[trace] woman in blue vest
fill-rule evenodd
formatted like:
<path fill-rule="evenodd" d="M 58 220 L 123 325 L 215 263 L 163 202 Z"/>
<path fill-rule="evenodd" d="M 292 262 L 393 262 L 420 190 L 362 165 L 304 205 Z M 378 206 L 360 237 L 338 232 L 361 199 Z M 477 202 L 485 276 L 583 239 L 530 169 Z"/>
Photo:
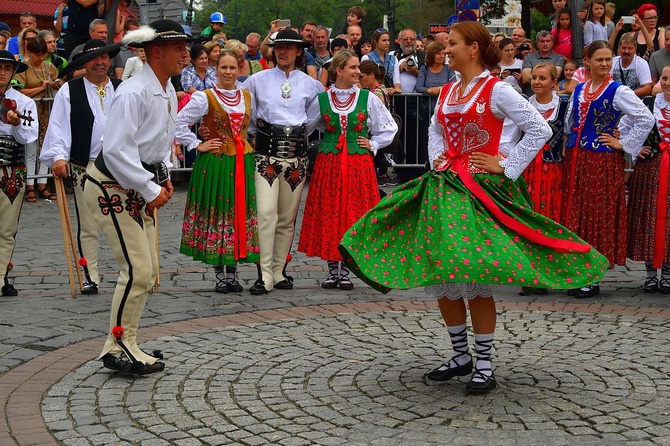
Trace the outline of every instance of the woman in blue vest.
<path fill-rule="evenodd" d="M 388 94 L 400 93 L 401 91 L 398 59 L 394 55 L 389 52 L 390 46 L 390 35 L 388 31 L 380 27 L 373 33 L 372 38 L 373 51 L 361 58 L 361 61 L 367 60 L 371 60 L 379 65 L 383 65 L 386 71 L 385 80 Z"/>
<path fill-rule="evenodd" d="M 627 239 L 626 235 L 627 219 L 624 179 L 624 162 L 622 151 L 630 154 L 633 159 L 637 158 L 654 123 L 653 115 L 630 88 L 612 80 L 610 73 L 613 55 L 610 45 L 606 41 L 598 40 L 591 43 L 586 49 L 585 58 L 592 79 L 577 85 L 572 95 L 567 113 L 565 132 L 569 136 L 566 143 L 563 221 L 566 226 L 607 257 L 611 269 L 615 264 L 626 265 Z M 599 285 L 595 283 L 568 293 L 579 298 L 593 297 L 599 293 Z M 619 127 L 620 137 L 615 139 L 614 130 Z"/>

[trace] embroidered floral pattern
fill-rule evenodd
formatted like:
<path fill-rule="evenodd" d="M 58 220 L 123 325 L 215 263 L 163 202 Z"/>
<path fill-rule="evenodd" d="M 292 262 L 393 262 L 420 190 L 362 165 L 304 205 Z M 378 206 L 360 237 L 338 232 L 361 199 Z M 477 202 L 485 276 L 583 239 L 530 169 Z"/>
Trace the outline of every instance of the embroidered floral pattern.
<path fill-rule="evenodd" d="M 123 212 L 124 208 L 120 195 L 115 194 L 108 198 L 105 196 L 98 196 L 98 205 L 103 215 L 110 215 L 110 212 L 119 213 Z"/>
<path fill-rule="evenodd" d="M 305 179 L 306 175 L 307 159 L 303 159 L 296 162 L 291 162 L 287 168 L 284 174 L 284 179 L 290 186 L 293 192 L 301 182 Z"/>
<path fill-rule="evenodd" d="M 131 217 L 143 228 L 143 218 L 141 213 L 146 203 L 144 199 L 135 191 L 129 191 L 127 199 L 125 201 L 126 206 L 124 207 Z"/>
<path fill-rule="evenodd" d="M 256 155 L 256 160 L 257 170 L 261 177 L 262 177 L 272 186 L 275 180 L 282 174 L 283 168 L 279 161 L 270 162 L 270 157 L 268 156 Z"/>
<path fill-rule="evenodd" d="M 24 168 L 19 169 L 12 167 L 2 167 L 2 176 L 0 180 L 0 189 L 8 198 L 12 205 L 19 194 L 25 183 L 25 172 Z"/>

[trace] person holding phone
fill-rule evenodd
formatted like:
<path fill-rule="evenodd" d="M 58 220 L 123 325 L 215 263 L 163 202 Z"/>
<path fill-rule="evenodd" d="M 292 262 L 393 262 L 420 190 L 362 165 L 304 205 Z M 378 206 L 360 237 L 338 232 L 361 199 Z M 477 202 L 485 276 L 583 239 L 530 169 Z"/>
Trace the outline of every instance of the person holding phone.
<path fill-rule="evenodd" d="M 514 87 L 518 92 L 522 92 L 519 83 L 521 79 L 521 70 L 523 66 L 523 60 L 515 58 L 516 46 L 511 38 L 504 38 L 499 42 L 498 46 L 502 53 L 502 57 L 499 66 L 501 71 L 500 74 L 500 78 Z"/>

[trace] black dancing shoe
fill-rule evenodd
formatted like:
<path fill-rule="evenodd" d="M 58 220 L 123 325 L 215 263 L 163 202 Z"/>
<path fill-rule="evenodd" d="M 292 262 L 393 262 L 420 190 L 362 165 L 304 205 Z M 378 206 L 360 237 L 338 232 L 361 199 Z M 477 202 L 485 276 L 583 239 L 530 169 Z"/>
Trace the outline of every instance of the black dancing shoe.
<path fill-rule="evenodd" d="M 479 369 L 475 369 L 475 371 L 470 381 L 466 385 L 465 389 L 467 394 L 485 394 L 489 392 L 497 387 L 497 383 L 494 376 L 492 371 L 490 376 L 483 374 Z M 475 376 L 480 379 L 484 379 L 484 381 L 474 380 Z"/>
<path fill-rule="evenodd" d="M 451 366 L 451 360 L 445 364 L 425 374 L 426 378 L 431 381 L 436 381 L 440 382 L 449 380 L 454 377 L 459 376 L 466 376 L 472 373 L 473 363 L 471 358 L 467 363 L 454 367 Z"/>
<path fill-rule="evenodd" d="M 647 278 L 644 283 L 643 290 L 646 293 L 655 293 L 660 291 L 658 278 L 654 277 L 652 278 Z"/>
<path fill-rule="evenodd" d="M 321 286 L 324 289 L 333 289 L 337 288 L 339 281 L 338 277 L 334 275 L 330 274 L 329 274 L 326 279 L 322 281 Z"/>
<path fill-rule="evenodd" d="M 2 286 L 1 291 L 1 296 L 5 297 L 16 296 L 18 295 L 18 290 L 15 289 L 13 285 L 9 284 Z"/>
<path fill-rule="evenodd" d="M 284 279 L 274 285 L 274 288 L 278 289 L 287 290 L 293 289 L 293 284 L 290 280 Z"/>
<path fill-rule="evenodd" d="M 659 289 L 662 294 L 670 294 L 670 280 L 664 279 L 662 278 L 659 283 Z"/>
<path fill-rule="evenodd" d="M 145 364 L 141 362 L 133 362 L 113 355 L 109 353 L 102 357 L 103 366 L 108 369 L 119 372 L 120 374 L 132 376 L 140 376 L 159 372 L 164 370 L 165 366 L 163 362 L 158 361 L 153 364 Z"/>
<path fill-rule="evenodd" d="M 576 297 L 580 290 L 579 288 L 574 288 L 576 289 L 570 289 L 567 291 L 567 295 L 569 296 Z"/>
<path fill-rule="evenodd" d="M 596 285 L 592 285 L 580 288 L 576 296 L 575 297 L 579 299 L 588 298 L 593 297 L 599 294 L 599 284 L 594 284 Z"/>
<path fill-rule="evenodd" d="M 264 281 L 260 280 L 257 280 L 254 284 L 254 285 L 250 287 L 249 292 L 253 295 L 263 295 L 268 294 L 268 290 L 265 288 Z"/>
<path fill-rule="evenodd" d="M 243 287 L 241 285 L 237 280 L 234 279 L 230 281 L 227 281 L 228 289 L 231 292 L 235 293 L 239 293 L 243 291 Z"/>
<path fill-rule="evenodd" d="M 341 290 L 352 290 L 354 287 L 354 285 L 348 277 L 349 276 L 341 276 L 339 280 L 339 284 L 338 285 Z"/>
<path fill-rule="evenodd" d="M 215 288 L 215 292 L 219 293 L 226 294 L 230 291 L 229 286 L 227 282 L 222 280 L 217 280 L 217 282 Z"/>
<path fill-rule="evenodd" d="M 93 295 L 98 294 L 98 287 L 96 283 L 86 280 L 83 284 L 82 294 L 87 295 Z"/>

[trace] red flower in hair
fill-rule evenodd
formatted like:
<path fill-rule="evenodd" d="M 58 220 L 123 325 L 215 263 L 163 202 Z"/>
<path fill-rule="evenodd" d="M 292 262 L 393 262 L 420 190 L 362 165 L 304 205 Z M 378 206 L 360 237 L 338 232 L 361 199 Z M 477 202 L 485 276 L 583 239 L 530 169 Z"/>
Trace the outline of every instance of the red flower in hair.
<path fill-rule="evenodd" d="M 120 338 L 124 335 L 124 328 L 121 326 L 114 326 L 112 330 L 112 334 L 115 338 L 119 339 Z"/>

